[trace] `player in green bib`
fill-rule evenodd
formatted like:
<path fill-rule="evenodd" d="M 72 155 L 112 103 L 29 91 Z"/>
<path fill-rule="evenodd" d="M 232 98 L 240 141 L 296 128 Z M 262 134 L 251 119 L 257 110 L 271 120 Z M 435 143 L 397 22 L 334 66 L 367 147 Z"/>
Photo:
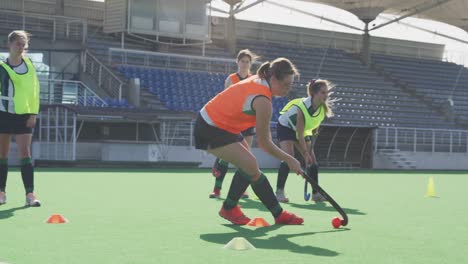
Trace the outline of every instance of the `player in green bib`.
<path fill-rule="evenodd" d="M 333 101 L 329 99 L 330 91 L 334 86 L 327 80 L 313 80 L 307 84 L 307 91 L 308 97 L 293 99 L 281 110 L 277 125 L 277 135 L 280 147 L 284 151 L 291 155 L 294 155 L 294 147 L 296 147 L 302 155 L 307 166 L 307 171 L 317 170 L 318 166 L 316 158 L 313 149 L 312 138 L 316 135 L 321 124 L 326 117 L 332 117 L 333 113 L 332 109 Z M 284 190 L 289 171 L 288 165 L 282 161 L 278 172 L 276 195 L 279 202 L 289 202 L 289 200 L 285 195 Z M 317 202 L 322 202 L 326 200 L 314 189 L 312 199 Z M 312 172 L 308 175 L 314 175 Z M 318 176 L 315 180 L 318 182 Z"/>

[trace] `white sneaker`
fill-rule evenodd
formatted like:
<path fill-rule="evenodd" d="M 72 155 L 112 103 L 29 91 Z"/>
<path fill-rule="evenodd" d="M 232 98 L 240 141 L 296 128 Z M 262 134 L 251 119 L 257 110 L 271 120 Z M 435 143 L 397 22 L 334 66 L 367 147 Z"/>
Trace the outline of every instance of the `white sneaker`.
<path fill-rule="evenodd" d="M 316 202 L 325 202 L 327 201 L 325 197 L 324 197 L 318 192 L 316 192 L 316 193 L 312 195 L 312 200 Z"/>
<path fill-rule="evenodd" d="M 289 201 L 289 200 L 285 195 L 284 190 L 278 189 L 276 192 L 276 197 L 279 202 L 284 203 L 288 203 Z"/>
<path fill-rule="evenodd" d="M 5 192 L 0 192 L 0 205 L 1 205 L 5 204 L 7 199 L 6 196 Z"/>
<path fill-rule="evenodd" d="M 33 193 L 29 193 L 26 197 L 26 201 L 25 206 L 30 207 L 39 207 L 41 206 L 41 202 L 37 199 Z"/>

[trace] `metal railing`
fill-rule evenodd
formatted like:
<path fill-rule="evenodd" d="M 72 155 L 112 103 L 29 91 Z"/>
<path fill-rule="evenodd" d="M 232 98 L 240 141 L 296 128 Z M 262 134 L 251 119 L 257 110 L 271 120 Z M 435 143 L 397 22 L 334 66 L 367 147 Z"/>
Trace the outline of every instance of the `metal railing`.
<path fill-rule="evenodd" d="M 83 83 L 79 81 L 58 80 L 54 79 L 43 79 L 39 78 L 41 90 L 40 97 L 41 103 L 54 104 L 70 104 L 88 106 L 107 106 L 108 104 L 93 91 Z"/>
<path fill-rule="evenodd" d="M 64 16 L 48 15 L 32 13 L 25 13 L 16 11 L 0 10 L 0 25 L 13 29 L 22 29 L 41 37 L 50 37 L 53 42 L 59 39 L 80 40 L 82 45 L 85 43 L 87 36 L 87 31 L 88 27 L 85 19 L 66 17 Z"/>
<path fill-rule="evenodd" d="M 374 152 L 377 152 L 381 150 L 394 150 L 418 152 L 437 152 L 460 153 L 468 153 L 468 130 L 454 130 L 432 129 L 409 128 L 395 127 L 388 127 L 374 130 Z"/>
<path fill-rule="evenodd" d="M 237 71 L 236 59 L 217 58 L 213 58 L 201 56 L 185 55 L 170 53 L 153 52 L 118 48 L 109 48 L 108 53 L 108 65 L 114 65 L 119 64 L 144 66 L 149 67 L 160 67 L 177 69 L 201 71 L 205 70 L 209 72 L 214 72 L 229 73 Z"/>
<path fill-rule="evenodd" d="M 116 98 L 120 101 L 122 98 L 122 90 L 125 83 L 118 77 L 106 66 L 87 50 L 82 53 L 82 71 L 91 75 L 98 82 L 98 86 L 105 90 L 112 97 Z"/>
<path fill-rule="evenodd" d="M 158 159 L 163 160 L 168 160 L 168 155 L 170 151 L 173 146 L 185 146 L 192 147 L 194 146 L 192 133 L 193 134 L 194 123 L 192 121 L 184 120 L 178 120 L 164 119 L 159 122 L 159 128 L 157 129 L 152 125 L 155 141 L 159 144 L 155 145 L 159 156 Z"/>
<path fill-rule="evenodd" d="M 72 161 L 76 160 L 76 145 L 77 137 L 76 133 L 77 129 L 76 125 L 77 121 L 77 114 L 72 110 L 70 110 L 66 107 L 58 105 L 48 106 L 39 113 L 38 117 L 39 121 L 37 129 L 38 129 L 38 137 L 36 141 L 38 144 L 39 159 L 46 160 L 68 160 Z"/>

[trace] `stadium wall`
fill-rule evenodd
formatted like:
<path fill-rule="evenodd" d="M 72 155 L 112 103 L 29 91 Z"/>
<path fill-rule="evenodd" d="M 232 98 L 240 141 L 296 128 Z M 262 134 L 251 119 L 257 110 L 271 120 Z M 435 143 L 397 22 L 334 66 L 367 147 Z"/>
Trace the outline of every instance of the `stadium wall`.
<path fill-rule="evenodd" d="M 64 9 L 63 11 L 65 16 L 72 17 L 78 17 L 86 19 L 90 24 L 101 25 L 103 20 L 104 14 L 104 3 L 102 2 L 83 0 L 64 0 Z"/>
<path fill-rule="evenodd" d="M 4 10 L 24 12 L 28 14 L 40 14 L 71 17 L 86 19 L 88 24 L 98 25 L 102 25 L 104 14 L 104 3 L 95 1 L 83 0 L 0 0 L 0 9 Z"/>
<path fill-rule="evenodd" d="M 158 161 L 162 161 L 157 157 L 152 157 L 152 149 L 156 152 L 164 152 L 166 148 L 155 144 L 121 144 L 103 143 L 101 146 L 101 155 L 100 159 L 104 161 L 143 161 L 147 162 Z M 199 162 L 201 163 L 200 167 L 205 168 L 211 168 L 214 162 L 215 157 L 203 151 L 198 150 L 192 147 L 178 146 L 170 146 L 166 151 L 168 153 L 160 153 L 155 155 L 166 155 L 165 160 L 173 162 Z M 280 163 L 274 158 L 267 155 L 260 149 L 254 147 L 253 151 L 258 160 L 260 167 L 265 168 L 278 168 Z"/>
<path fill-rule="evenodd" d="M 18 0 L 2 0 L 0 3 L 0 8 L 4 10 L 23 11 L 32 13 L 36 13 L 54 15 L 60 13 L 59 8 L 60 10 L 60 5 L 57 5 L 57 0 L 22 0 L 24 1 Z"/>
<path fill-rule="evenodd" d="M 414 169 L 435 170 L 468 170 L 468 153 L 460 153 L 424 152 L 420 152 L 400 151 L 399 153 L 407 159 L 412 165 Z M 386 156 L 379 153 L 375 153 L 373 157 L 373 169 L 398 169 L 393 162 L 393 161 Z"/>
<path fill-rule="evenodd" d="M 121 161 L 132 162 L 149 162 L 158 160 L 150 157 L 151 145 L 154 147 L 156 144 L 150 144 L 146 143 L 136 144 L 108 143 L 91 143 L 79 142 L 76 147 L 76 157 L 77 161 L 82 160 L 107 161 L 113 161 L 117 162 Z M 203 151 L 198 150 L 193 147 L 177 146 L 171 146 L 167 153 L 167 160 L 173 162 L 199 162 L 201 168 L 211 168 L 214 162 L 215 157 Z M 268 155 L 261 148 L 253 148 L 252 150 L 258 161 L 261 168 L 279 168 L 280 161 Z M 10 147 L 9 164 L 12 166 L 19 166 L 18 152 L 16 143 L 12 143 Z M 39 143 L 33 141 L 32 148 L 32 153 L 33 159 L 40 159 Z"/>
<path fill-rule="evenodd" d="M 468 170 L 468 153 L 446 153 L 414 152 L 403 152 L 400 153 L 412 162 L 414 169 L 433 170 Z M 187 162 L 200 162 L 200 168 L 208 168 L 212 167 L 215 157 L 192 147 L 172 146 L 168 154 L 168 160 L 172 161 Z M 102 160 L 103 153 L 103 149 L 112 145 L 122 145 L 113 143 L 77 143 L 77 160 Z M 278 160 L 268 155 L 262 150 L 254 147 L 253 151 L 258 160 L 259 164 L 261 168 L 278 168 L 280 164 Z M 373 169 L 399 169 L 389 158 L 376 152 L 373 157 Z M 147 157 L 148 152 L 142 151 L 138 154 L 127 151 L 116 153 L 112 158 L 116 161 L 146 161 L 140 158 Z M 9 162 L 9 166 L 19 166 L 18 151 L 16 143 L 12 143 L 10 147 Z M 32 153 L 33 159 L 39 159 L 40 155 L 37 141 L 32 143 Z M 145 145 L 143 144 L 131 144 L 134 145 Z M 134 159 L 138 157 L 141 159 Z"/>

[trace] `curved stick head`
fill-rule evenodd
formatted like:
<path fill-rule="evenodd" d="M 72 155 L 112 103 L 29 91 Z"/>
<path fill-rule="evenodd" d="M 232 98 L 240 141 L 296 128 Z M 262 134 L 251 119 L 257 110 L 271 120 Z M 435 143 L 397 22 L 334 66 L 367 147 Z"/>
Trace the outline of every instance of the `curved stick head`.
<path fill-rule="evenodd" d="M 348 223 L 348 219 L 346 215 L 345 215 L 341 221 L 341 225 L 344 226 L 346 226 Z"/>

